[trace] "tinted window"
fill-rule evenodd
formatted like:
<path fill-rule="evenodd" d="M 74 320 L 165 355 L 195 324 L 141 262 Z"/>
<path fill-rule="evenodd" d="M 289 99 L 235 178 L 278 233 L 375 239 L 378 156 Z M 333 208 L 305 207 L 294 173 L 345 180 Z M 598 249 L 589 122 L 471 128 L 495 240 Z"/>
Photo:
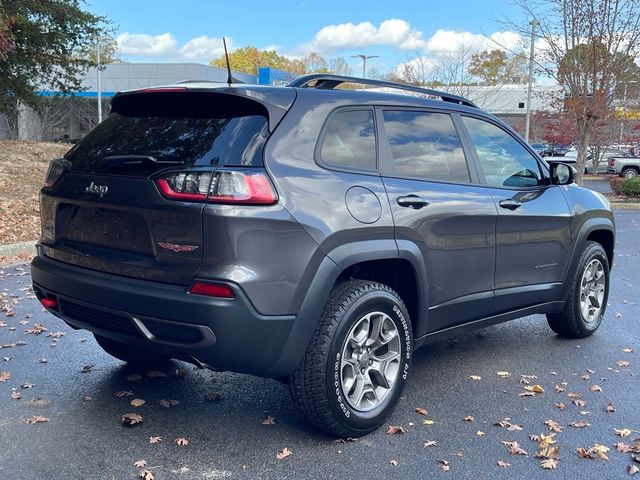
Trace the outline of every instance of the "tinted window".
<path fill-rule="evenodd" d="M 262 148 L 268 135 L 267 120 L 258 104 L 254 107 L 233 99 L 224 99 L 221 95 L 184 93 L 168 94 L 136 94 L 114 102 L 113 112 L 64 157 L 72 163 L 72 172 L 102 173 L 145 176 L 167 166 L 186 165 L 200 166 L 221 165 L 242 165 L 253 166 L 262 164 Z"/>
<path fill-rule="evenodd" d="M 477 153 L 481 169 L 488 184 L 493 186 L 524 187 L 536 186 L 542 183 L 542 178 L 537 161 L 519 142 L 508 133 L 500 128 L 486 121 L 462 116 L 463 120 L 469 132 L 473 144 Z"/>
<path fill-rule="evenodd" d="M 403 111 L 384 111 L 383 115 L 386 132 L 393 160 L 392 172 L 399 176 L 418 177 L 426 179 L 456 182 L 469 182 L 470 178 L 461 143 L 449 114 Z"/>
<path fill-rule="evenodd" d="M 376 169 L 375 133 L 373 112 L 369 109 L 359 111 L 345 111 L 339 112 L 331 117 L 324 136 L 320 155 L 324 162 L 333 165 L 350 168 L 372 170 Z"/>

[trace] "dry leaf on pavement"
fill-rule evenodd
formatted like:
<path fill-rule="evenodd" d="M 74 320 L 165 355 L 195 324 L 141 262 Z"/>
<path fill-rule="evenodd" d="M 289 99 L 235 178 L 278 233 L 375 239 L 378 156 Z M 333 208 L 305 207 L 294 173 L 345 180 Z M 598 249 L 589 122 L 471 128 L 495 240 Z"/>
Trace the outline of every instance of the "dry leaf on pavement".
<path fill-rule="evenodd" d="M 417 413 L 421 415 L 426 416 L 428 415 L 428 411 L 424 408 L 420 407 L 418 407 L 415 409 L 416 413 Z"/>
<path fill-rule="evenodd" d="M 131 400 L 130 404 L 135 407 L 139 407 L 145 404 L 146 403 L 144 399 L 136 398 L 132 400 Z"/>
<path fill-rule="evenodd" d="M 45 417 L 35 415 L 25 421 L 26 424 L 35 424 L 49 422 L 49 419 Z"/>
<path fill-rule="evenodd" d="M 281 460 L 288 457 L 292 455 L 292 451 L 286 447 L 281 451 L 276 453 L 276 458 L 279 460 Z"/>
<path fill-rule="evenodd" d="M 182 437 L 181 437 L 174 439 L 174 441 L 178 446 L 185 446 L 189 444 L 189 442 L 186 438 Z"/>
<path fill-rule="evenodd" d="M 262 421 L 261 424 L 264 425 L 275 425 L 276 421 L 275 422 L 275 417 L 270 416 L 266 416 L 268 417 Z"/>
<path fill-rule="evenodd" d="M 406 433 L 406 429 L 402 426 L 398 426 L 390 425 L 386 433 L 388 435 L 402 434 Z"/>
<path fill-rule="evenodd" d="M 147 464 L 146 460 L 142 459 L 133 463 L 133 466 L 137 468 L 143 468 L 147 466 Z"/>
<path fill-rule="evenodd" d="M 152 444 L 156 444 L 161 442 L 162 441 L 162 437 L 160 436 L 150 436 L 149 439 L 149 443 Z"/>
<path fill-rule="evenodd" d="M 143 416 L 133 413 L 128 413 L 123 415 L 122 415 L 121 419 L 123 424 L 123 426 L 130 427 L 136 426 L 141 424 L 143 420 Z"/>

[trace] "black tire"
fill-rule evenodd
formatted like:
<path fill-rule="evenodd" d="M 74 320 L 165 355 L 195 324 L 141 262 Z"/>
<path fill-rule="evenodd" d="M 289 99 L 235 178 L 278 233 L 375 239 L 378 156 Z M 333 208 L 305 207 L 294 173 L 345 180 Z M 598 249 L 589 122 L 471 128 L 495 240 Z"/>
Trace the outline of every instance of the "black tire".
<path fill-rule="evenodd" d="M 571 281 L 571 288 L 567 298 L 565 306 L 561 312 L 546 315 L 550 328 L 560 336 L 570 338 L 584 338 L 592 335 L 598 328 L 602 321 L 606 309 L 610 285 L 609 262 L 605 251 L 599 243 L 592 241 L 588 241 L 579 260 L 576 270 Z M 585 269 L 593 260 L 597 260 L 602 264 L 604 271 L 604 297 L 602 301 L 600 311 L 596 318 L 590 322 L 585 320 L 581 310 L 581 285 Z"/>
<path fill-rule="evenodd" d="M 97 334 L 93 334 L 99 345 L 105 352 L 114 357 L 131 365 L 145 367 L 164 366 L 169 362 L 170 358 L 166 356 L 127 345 Z"/>
<path fill-rule="evenodd" d="M 633 167 L 628 167 L 624 169 L 623 169 L 621 173 L 621 176 L 628 179 L 628 178 L 632 178 L 638 175 L 639 174 L 637 169 Z"/>
<path fill-rule="evenodd" d="M 307 420 L 321 430 L 340 437 L 354 437 L 364 435 L 378 428 L 391 415 L 403 391 L 410 368 L 413 351 L 413 338 L 411 324 L 406 308 L 399 295 L 389 287 L 379 283 L 361 280 L 351 280 L 334 287 L 303 359 L 297 370 L 292 373 L 289 381 L 290 391 L 294 401 Z M 367 315 L 377 311 L 383 314 L 386 322 L 392 321 L 397 333 L 394 341 L 399 353 L 396 376 L 377 406 L 367 411 L 360 411 L 351 406 L 343 390 L 340 369 L 340 357 L 352 329 Z"/>

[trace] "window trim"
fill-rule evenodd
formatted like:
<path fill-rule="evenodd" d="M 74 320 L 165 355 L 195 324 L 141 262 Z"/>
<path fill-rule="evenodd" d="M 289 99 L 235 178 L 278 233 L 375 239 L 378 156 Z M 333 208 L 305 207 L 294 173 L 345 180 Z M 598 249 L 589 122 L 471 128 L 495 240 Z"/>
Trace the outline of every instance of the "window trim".
<path fill-rule="evenodd" d="M 338 172 L 358 174 L 375 175 L 380 176 L 379 132 L 374 107 L 369 105 L 350 105 L 345 107 L 339 107 L 330 112 L 327 116 L 322 127 L 314 148 L 314 160 L 317 165 L 325 169 Z M 321 153 L 322 148 L 328 128 L 333 118 L 338 114 L 349 111 L 367 111 L 371 112 L 373 118 L 374 136 L 374 145 L 375 163 L 374 168 L 369 169 L 350 167 L 334 164 L 323 159 Z"/>
<path fill-rule="evenodd" d="M 380 163 L 379 168 L 382 176 L 389 178 L 402 179 L 443 184 L 462 185 L 473 185 L 478 186 L 480 179 L 477 173 L 477 168 L 474 161 L 469 155 L 468 148 L 464 134 L 461 130 L 456 119 L 457 112 L 451 110 L 434 108 L 425 108 L 410 106 L 393 106 L 385 105 L 376 107 L 376 117 L 378 125 L 378 138 Z M 440 179 L 431 179 L 418 176 L 398 175 L 393 170 L 392 163 L 394 158 L 390 149 L 390 144 L 384 124 L 383 111 L 404 111 L 422 113 L 435 113 L 449 116 L 453 126 L 459 138 L 470 180 L 466 182 L 459 182 Z"/>
<path fill-rule="evenodd" d="M 537 153 L 512 129 L 507 125 L 492 117 L 464 112 L 455 112 L 455 116 L 457 116 L 460 128 L 465 138 L 466 147 L 467 147 L 475 165 L 479 179 L 479 183 L 486 187 L 514 191 L 528 191 L 537 190 L 553 186 L 550 182 L 548 166 L 539 157 Z M 467 117 L 486 122 L 493 125 L 507 134 L 525 149 L 537 163 L 540 170 L 543 183 L 537 186 L 525 187 L 516 187 L 492 185 L 487 182 L 474 144 L 462 117 Z"/>

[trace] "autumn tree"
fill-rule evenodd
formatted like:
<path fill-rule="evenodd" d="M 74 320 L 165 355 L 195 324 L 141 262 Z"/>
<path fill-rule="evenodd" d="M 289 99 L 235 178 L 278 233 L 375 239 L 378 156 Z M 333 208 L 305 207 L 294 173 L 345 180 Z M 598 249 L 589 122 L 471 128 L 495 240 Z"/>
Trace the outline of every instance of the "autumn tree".
<path fill-rule="evenodd" d="M 548 0 L 544 2 L 531 2 L 527 0 L 513 0 L 528 17 L 536 21 L 542 48 L 535 60 L 543 75 L 556 79 L 564 89 L 567 96 L 566 107 L 575 120 L 579 141 L 577 161 L 578 174 L 576 182 L 581 183 L 590 138 L 599 119 L 605 117 L 611 109 L 612 103 L 628 70 L 629 62 L 640 54 L 640 0 Z M 527 24 L 520 27 L 520 33 L 526 37 L 530 28 Z"/>
<path fill-rule="evenodd" d="M 28 105 L 36 106 L 40 99 L 36 92 L 44 88 L 54 90 L 62 94 L 72 93 L 80 90 L 84 72 L 91 64 L 90 58 L 83 58 L 75 54 L 80 49 L 89 47 L 97 36 L 106 33 L 106 19 L 83 10 L 80 0 L 50 0 L 45 2 L 40 0 L 0 0 L 0 111 L 14 115 L 19 101 Z"/>
<path fill-rule="evenodd" d="M 335 74 L 340 75 L 351 76 L 352 72 L 351 68 L 344 57 L 336 57 L 329 60 L 328 71 Z"/>
<path fill-rule="evenodd" d="M 305 73 L 328 73 L 329 71 L 328 65 L 326 60 L 316 52 L 311 52 L 301 59 L 304 66 Z"/>
<path fill-rule="evenodd" d="M 472 55 L 470 61 L 468 68 L 468 73 L 477 78 L 483 83 L 487 85 L 492 85 L 514 83 L 525 83 L 527 76 L 526 70 L 527 66 L 527 58 L 521 54 L 513 55 L 509 56 L 505 51 L 498 49 L 482 51 Z"/>
<path fill-rule="evenodd" d="M 246 73 L 252 75 L 257 75 L 259 67 L 269 67 L 300 75 L 305 73 L 305 66 L 301 60 L 291 60 L 284 56 L 279 54 L 274 50 L 259 50 L 255 47 L 251 46 L 247 46 L 229 53 L 229 61 L 232 69 L 236 71 Z M 222 68 L 227 68 L 226 60 L 224 54 L 210 62 L 211 65 Z"/>

